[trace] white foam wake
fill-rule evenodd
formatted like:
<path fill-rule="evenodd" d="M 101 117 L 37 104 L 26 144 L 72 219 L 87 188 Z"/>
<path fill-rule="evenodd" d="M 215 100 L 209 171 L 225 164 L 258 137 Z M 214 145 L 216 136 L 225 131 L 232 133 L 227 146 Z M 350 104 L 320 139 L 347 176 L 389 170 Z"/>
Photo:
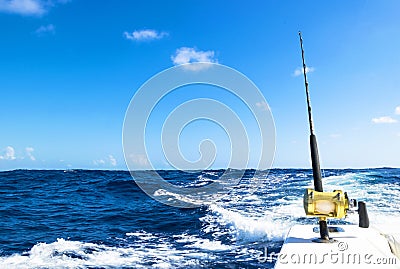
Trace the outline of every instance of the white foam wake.
<path fill-rule="evenodd" d="M 101 244 L 89 243 L 59 239 L 55 242 L 51 243 L 39 243 L 33 246 L 31 250 L 20 254 L 16 254 L 6 257 L 0 257 L 0 268 L 22 269 L 41 268 L 122 268 L 130 267 L 135 268 L 180 268 L 199 267 L 203 261 L 215 260 L 217 252 L 230 250 L 232 246 L 223 244 L 217 240 L 211 240 L 194 235 L 182 234 L 170 236 L 149 233 L 141 231 L 126 234 L 127 238 L 122 240 L 126 242 L 133 242 L 123 247 L 112 247 Z M 182 246 L 178 250 L 176 244 L 180 244 Z"/>
<path fill-rule="evenodd" d="M 244 214 L 247 212 L 241 212 L 230 210 L 214 204 L 209 207 L 211 211 L 216 214 L 214 217 L 210 215 L 204 221 L 211 223 L 214 221 L 221 225 L 229 226 L 229 227 L 236 235 L 236 240 L 243 242 L 278 241 L 282 241 L 290 228 L 295 223 L 295 219 L 299 216 L 298 212 L 302 212 L 297 208 L 303 206 L 297 201 L 292 201 L 291 203 L 276 207 L 264 212 L 264 213 L 261 217 L 260 214 Z M 212 225 L 209 229 L 216 229 Z M 209 218 L 215 218 L 212 220 Z"/>
<path fill-rule="evenodd" d="M 90 267 L 111 268 L 129 267 L 138 268 L 146 268 L 150 267 L 155 268 L 188 267 L 198 265 L 200 259 L 209 257 L 206 255 L 197 255 L 192 253 L 188 250 L 183 250 L 179 251 L 166 244 L 162 244 L 154 248 L 150 248 L 145 246 L 141 248 L 137 247 L 111 247 L 103 245 L 58 239 L 55 243 L 38 243 L 28 252 L 0 258 L 0 268 L 14 268 L 18 269 L 33 268 L 86 268 Z"/>

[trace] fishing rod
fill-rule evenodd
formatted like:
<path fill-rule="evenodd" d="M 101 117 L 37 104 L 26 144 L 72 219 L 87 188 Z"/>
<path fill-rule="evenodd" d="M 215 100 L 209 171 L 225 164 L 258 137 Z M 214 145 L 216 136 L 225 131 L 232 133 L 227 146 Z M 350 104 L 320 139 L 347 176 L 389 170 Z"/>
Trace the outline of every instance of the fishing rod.
<path fill-rule="evenodd" d="M 314 129 L 312 117 L 312 112 L 307 77 L 306 72 L 307 74 L 307 69 L 305 61 L 302 36 L 300 30 L 299 32 L 300 44 L 302 57 L 303 71 L 306 94 L 308 113 L 309 124 L 310 130 L 310 146 L 312 165 L 314 184 L 314 190 L 318 192 L 323 192 L 322 180 L 320 166 L 318 150 L 316 137 L 314 133 Z M 329 240 L 329 233 L 327 225 L 326 217 L 319 217 L 320 236 L 320 240 Z"/>

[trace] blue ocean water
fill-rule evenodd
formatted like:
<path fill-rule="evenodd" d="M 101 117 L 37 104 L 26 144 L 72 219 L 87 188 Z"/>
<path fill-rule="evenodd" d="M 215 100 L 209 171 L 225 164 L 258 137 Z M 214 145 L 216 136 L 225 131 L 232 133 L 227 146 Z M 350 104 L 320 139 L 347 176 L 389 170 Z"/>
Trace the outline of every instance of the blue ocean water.
<path fill-rule="evenodd" d="M 274 262 L 260 262 L 259 258 L 267 248 L 269 252 L 279 252 L 286 233 L 293 224 L 316 223 L 315 219 L 305 218 L 302 206 L 302 196 L 305 188 L 312 185 L 312 170 L 290 169 L 274 169 L 257 174 L 262 183 L 254 190 L 248 180 L 254 175 L 254 171 L 248 170 L 238 185 L 233 187 L 229 194 L 220 201 L 204 204 L 197 208 L 178 208 L 165 205 L 150 198 L 140 189 L 127 171 L 57 170 L 20 170 L 0 172 L 0 268 L 273 268 Z M 384 223 L 400 224 L 400 169 L 382 168 L 355 170 L 323 170 L 325 190 L 343 189 L 353 198 L 366 201 L 372 226 Z M 172 184 L 198 186 L 217 180 L 223 170 L 193 172 L 173 171 L 157 171 Z M 340 223 L 358 223 L 358 216 L 354 213 Z M 180 199 L 166 195 L 165 199 Z"/>

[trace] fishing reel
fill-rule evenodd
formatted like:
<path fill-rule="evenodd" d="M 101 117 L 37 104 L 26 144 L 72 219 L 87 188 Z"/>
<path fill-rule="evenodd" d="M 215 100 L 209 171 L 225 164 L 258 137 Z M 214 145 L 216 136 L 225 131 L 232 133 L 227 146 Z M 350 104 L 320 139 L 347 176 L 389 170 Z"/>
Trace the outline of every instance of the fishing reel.
<path fill-rule="evenodd" d="M 350 210 L 356 208 L 358 204 L 357 210 L 359 215 L 359 226 L 365 228 L 369 228 L 369 221 L 368 217 L 365 203 L 361 201 L 358 202 L 354 199 L 349 199 L 347 193 L 340 190 L 335 190 L 332 192 L 322 192 L 316 191 L 313 189 L 309 188 L 304 192 L 303 203 L 305 212 L 307 216 L 317 217 L 326 219 L 327 218 L 336 218 L 340 219 L 345 217 Z"/>

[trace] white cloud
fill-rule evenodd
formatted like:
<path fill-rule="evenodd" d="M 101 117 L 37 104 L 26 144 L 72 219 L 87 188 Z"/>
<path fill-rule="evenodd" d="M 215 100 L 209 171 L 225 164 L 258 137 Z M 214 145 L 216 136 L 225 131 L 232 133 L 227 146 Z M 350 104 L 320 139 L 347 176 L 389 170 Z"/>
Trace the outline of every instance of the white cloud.
<path fill-rule="evenodd" d="M 10 13 L 15 14 L 29 16 L 40 16 L 46 13 L 49 9 L 57 4 L 66 4 L 72 0 L 0 0 L 0 12 Z"/>
<path fill-rule="evenodd" d="M 115 158 L 111 155 L 107 156 L 109 157 L 110 164 L 113 166 L 116 166 L 117 164 L 117 162 Z"/>
<path fill-rule="evenodd" d="M 130 154 L 129 156 L 132 162 L 137 165 L 142 166 L 147 166 L 149 163 L 146 155 L 142 154 Z"/>
<path fill-rule="evenodd" d="M 102 159 L 98 160 L 93 160 L 93 164 L 97 166 L 104 165 L 105 163 L 106 162 Z"/>
<path fill-rule="evenodd" d="M 52 24 L 48 24 L 50 25 L 43 25 L 39 27 L 39 28 L 35 30 L 35 33 L 40 36 L 41 35 L 43 35 L 47 33 L 54 34 L 55 32 L 55 26 Z"/>
<path fill-rule="evenodd" d="M 15 151 L 13 147 L 9 146 L 6 147 L 6 148 L 5 159 L 12 160 L 16 159 L 15 155 Z"/>
<path fill-rule="evenodd" d="M 103 159 L 95 160 L 93 160 L 93 164 L 96 166 L 115 166 L 117 165 L 117 161 L 113 155 L 108 155 L 108 157 Z"/>
<path fill-rule="evenodd" d="M 0 12 L 15 13 L 15 14 L 26 15 L 41 15 L 45 13 L 46 11 L 43 2 L 38 0 L 0 0 Z"/>
<path fill-rule="evenodd" d="M 269 106 L 268 105 L 265 101 L 260 101 L 262 102 L 258 102 L 257 101 L 256 106 L 262 110 L 266 111 L 269 110 Z"/>
<path fill-rule="evenodd" d="M 16 152 L 15 154 L 15 150 L 12 146 L 8 146 L 3 150 L 3 154 L 1 155 L 0 156 L 0 160 L 13 160 L 17 159 Z M 26 147 L 25 150 L 25 155 L 17 156 L 19 157 L 17 158 L 22 160 L 26 158 L 31 160 L 34 161 L 37 159 L 33 156 L 34 148 L 32 147 Z"/>
<path fill-rule="evenodd" d="M 174 65 L 179 65 L 193 63 L 201 62 L 202 63 L 217 63 L 218 61 L 214 57 L 214 51 L 199 51 L 194 48 L 184 47 L 180 47 L 182 48 L 177 49 L 175 53 L 175 55 L 171 56 L 171 60 L 172 60 Z M 207 67 L 207 65 L 187 65 L 187 69 L 194 71 L 196 71 Z"/>
<path fill-rule="evenodd" d="M 12 160 L 16 159 L 15 155 L 15 151 L 13 147 L 9 146 L 7 146 L 4 151 L 4 154 L 2 155 L 0 155 L 0 159 L 8 160 Z"/>
<path fill-rule="evenodd" d="M 398 120 L 391 118 L 393 117 L 387 116 L 382 116 L 384 117 L 374 118 L 373 117 L 372 122 L 376 124 L 385 123 L 396 123 L 397 121 Z"/>
<path fill-rule="evenodd" d="M 26 147 L 25 149 L 26 155 L 30 160 L 35 161 L 36 159 L 33 155 L 34 148 L 30 147 Z"/>
<path fill-rule="evenodd" d="M 400 106 L 397 106 L 395 109 L 395 113 L 396 115 L 400 115 Z"/>
<path fill-rule="evenodd" d="M 129 40 L 144 41 L 148 41 L 162 38 L 168 36 L 168 33 L 166 32 L 158 32 L 155 30 L 149 29 L 145 29 L 147 30 L 137 30 L 131 33 L 125 31 L 123 34 L 124 34 L 125 38 Z"/>
<path fill-rule="evenodd" d="M 293 74 L 293 76 L 297 77 L 298 76 L 302 75 L 303 73 L 303 68 L 301 67 L 297 67 L 299 68 L 296 68 Z M 315 69 L 312 67 L 306 67 L 306 73 L 309 73 L 314 72 Z"/>

